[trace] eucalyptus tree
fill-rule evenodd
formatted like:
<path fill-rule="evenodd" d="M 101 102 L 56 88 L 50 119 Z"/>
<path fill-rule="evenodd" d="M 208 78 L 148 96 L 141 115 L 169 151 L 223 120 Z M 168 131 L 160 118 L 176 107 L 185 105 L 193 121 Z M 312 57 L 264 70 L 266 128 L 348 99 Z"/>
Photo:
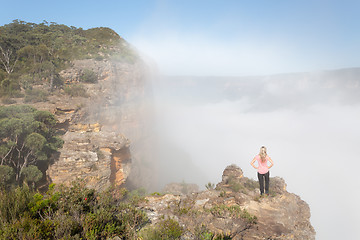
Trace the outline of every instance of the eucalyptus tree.
<path fill-rule="evenodd" d="M 52 113 L 44 111 L 40 111 L 28 105 L 7 106 L 0 106 L 0 165 L 6 165 L 12 167 L 15 173 L 15 178 L 18 183 L 22 181 L 21 175 L 25 168 L 31 165 L 37 166 L 45 164 L 48 164 L 51 157 L 58 149 L 62 147 L 63 141 L 57 135 L 55 127 L 57 121 Z"/>

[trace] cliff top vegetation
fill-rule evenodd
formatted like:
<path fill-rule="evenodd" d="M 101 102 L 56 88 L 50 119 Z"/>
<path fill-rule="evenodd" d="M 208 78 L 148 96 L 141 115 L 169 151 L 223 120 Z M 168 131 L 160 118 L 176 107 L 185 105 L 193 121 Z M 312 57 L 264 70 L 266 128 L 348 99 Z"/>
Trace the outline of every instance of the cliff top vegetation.
<path fill-rule="evenodd" d="M 100 61 L 106 59 L 112 59 L 132 63 L 137 59 L 137 55 L 127 42 L 111 29 L 104 27 L 93 28 L 86 30 L 79 28 L 45 21 L 39 24 L 17 20 L 0 27 L 0 96 L 15 97 L 21 96 L 21 89 L 27 89 L 36 84 L 48 83 L 51 90 L 64 84 L 58 72 L 69 66 L 72 61 L 78 59 L 94 59 Z"/>

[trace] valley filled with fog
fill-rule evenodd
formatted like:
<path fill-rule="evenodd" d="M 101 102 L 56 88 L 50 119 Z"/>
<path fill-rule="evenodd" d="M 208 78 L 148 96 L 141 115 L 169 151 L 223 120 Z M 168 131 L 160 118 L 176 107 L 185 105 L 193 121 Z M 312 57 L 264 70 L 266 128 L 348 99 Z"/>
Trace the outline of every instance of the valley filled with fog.
<path fill-rule="evenodd" d="M 356 230 L 358 221 L 360 194 L 358 190 L 360 186 L 356 172 L 360 168 L 358 140 L 360 133 L 359 121 L 360 117 L 360 68 L 321 72 L 284 74 L 265 76 L 237 77 L 158 77 L 153 80 L 157 128 L 159 136 L 159 186 L 172 182 L 196 183 L 203 189 L 207 182 L 217 183 L 221 181 L 222 172 L 227 165 L 236 164 L 242 168 L 246 177 L 256 179 L 256 170 L 250 166 L 250 162 L 263 144 L 267 147 L 269 155 L 276 165 L 270 171 L 271 177 L 278 176 L 284 178 L 288 186 L 287 190 L 298 195 L 310 205 L 312 216 L 311 220 L 319 239 L 355 239 L 360 237 Z"/>

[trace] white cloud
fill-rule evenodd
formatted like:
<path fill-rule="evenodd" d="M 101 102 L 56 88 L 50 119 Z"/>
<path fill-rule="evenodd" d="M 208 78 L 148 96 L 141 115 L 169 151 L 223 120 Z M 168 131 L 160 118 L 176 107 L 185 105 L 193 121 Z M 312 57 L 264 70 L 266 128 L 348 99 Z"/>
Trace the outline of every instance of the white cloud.
<path fill-rule="evenodd" d="M 268 111 L 257 111 L 258 105 L 267 105 L 275 95 L 286 96 L 288 91 L 296 88 L 300 91 L 304 91 L 303 79 L 295 80 L 289 85 L 281 85 L 274 77 L 269 84 L 270 88 L 263 86 L 265 92 L 271 92 L 271 94 L 264 94 L 260 101 L 252 92 L 249 99 L 240 98 L 234 101 L 225 100 L 202 103 L 197 102 L 192 104 L 181 101 L 186 98 L 187 91 L 179 92 L 175 97 L 171 94 L 177 86 L 182 86 L 181 80 L 170 89 L 163 88 L 161 92 L 155 92 L 158 97 L 157 105 L 158 111 L 157 122 L 167 137 L 191 157 L 192 163 L 207 176 L 196 182 L 202 187 L 208 182 L 220 182 L 223 169 L 228 165 L 235 163 L 243 169 L 244 175 L 256 179 L 256 174 L 249 163 L 262 145 L 267 146 L 270 155 L 275 162 L 275 166 L 271 171 L 271 175 L 283 177 L 288 185 L 288 191 L 293 192 L 298 195 L 310 205 L 312 217 L 311 221 L 317 232 L 317 239 L 356 239 L 360 237 L 356 227 L 357 220 L 360 209 L 358 204 L 360 197 L 358 190 L 360 186 L 356 172 L 360 167 L 357 141 L 360 131 L 358 124 L 360 117 L 360 105 L 357 99 L 350 105 L 341 105 L 341 101 L 336 103 L 327 100 L 340 91 L 345 91 L 344 95 L 351 94 L 352 89 L 342 89 L 343 81 L 339 81 L 331 90 L 322 93 L 325 101 L 318 102 L 316 96 L 312 96 L 313 91 L 319 92 L 321 88 L 316 88 L 317 84 L 308 86 L 307 95 L 294 100 L 301 103 L 307 98 L 306 108 L 298 108 L 296 103 L 289 103 L 285 101 L 273 102 L 276 106 Z M 199 85 L 195 94 L 201 95 L 205 93 L 205 85 Z M 256 82 L 249 81 L 246 86 L 253 90 L 252 85 L 257 88 Z M 321 83 L 325 84 L 329 80 L 325 78 Z M 248 110 L 255 107 L 254 111 Z"/>
<path fill-rule="evenodd" d="M 278 73 L 295 69 L 299 69 L 298 61 L 293 56 L 293 51 L 292 47 L 284 43 L 275 43 L 263 38 L 252 39 L 237 37 L 231 41 L 227 40 L 221 40 L 221 36 L 217 38 L 199 34 L 183 34 L 168 31 L 157 34 L 145 35 L 141 34 L 130 41 L 144 54 L 154 59 L 158 66 L 161 73 L 169 75 L 214 75 L 221 76 L 258 75 Z"/>

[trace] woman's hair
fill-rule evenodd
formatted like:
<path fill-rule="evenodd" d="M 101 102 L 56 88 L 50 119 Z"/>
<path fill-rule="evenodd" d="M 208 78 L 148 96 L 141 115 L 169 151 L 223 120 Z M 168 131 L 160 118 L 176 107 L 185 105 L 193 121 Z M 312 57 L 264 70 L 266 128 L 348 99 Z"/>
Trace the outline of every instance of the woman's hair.
<path fill-rule="evenodd" d="M 263 145 L 260 149 L 260 150 L 259 154 L 262 162 L 265 162 L 266 161 L 267 151 L 266 147 L 264 146 Z"/>

